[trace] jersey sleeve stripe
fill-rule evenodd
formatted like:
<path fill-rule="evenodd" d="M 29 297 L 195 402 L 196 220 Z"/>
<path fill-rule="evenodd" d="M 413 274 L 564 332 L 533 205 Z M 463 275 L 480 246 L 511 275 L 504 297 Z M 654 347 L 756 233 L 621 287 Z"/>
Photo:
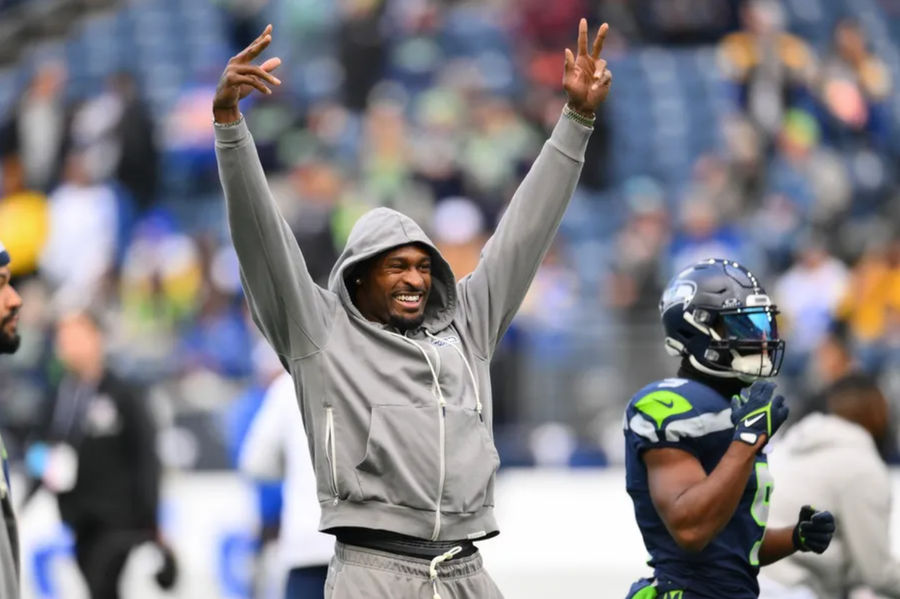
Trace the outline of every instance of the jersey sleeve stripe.
<path fill-rule="evenodd" d="M 653 424 L 639 414 L 635 414 L 629 422 L 629 427 L 631 431 L 639 436 L 649 440 L 653 443 L 659 442 L 657 431 Z"/>
<path fill-rule="evenodd" d="M 668 424 L 665 429 L 666 441 L 676 442 L 685 437 L 698 438 L 713 433 L 731 429 L 735 426 L 731 420 L 731 409 L 727 408 L 717 413 L 704 413 L 694 417 L 673 421 Z"/>

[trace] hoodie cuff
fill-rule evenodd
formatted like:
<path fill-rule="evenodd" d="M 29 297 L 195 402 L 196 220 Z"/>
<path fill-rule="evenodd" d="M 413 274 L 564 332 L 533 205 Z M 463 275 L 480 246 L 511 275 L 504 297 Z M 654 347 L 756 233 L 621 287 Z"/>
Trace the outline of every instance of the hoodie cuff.
<path fill-rule="evenodd" d="M 549 142 L 561 152 L 570 158 L 579 162 L 583 162 L 588 141 L 593 130 L 592 128 L 581 124 L 568 117 L 563 112 L 550 137 Z"/>
<path fill-rule="evenodd" d="M 235 145 L 250 135 L 246 122 L 242 114 L 240 119 L 232 123 L 221 124 L 213 121 L 216 143 L 221 146 Z"/>

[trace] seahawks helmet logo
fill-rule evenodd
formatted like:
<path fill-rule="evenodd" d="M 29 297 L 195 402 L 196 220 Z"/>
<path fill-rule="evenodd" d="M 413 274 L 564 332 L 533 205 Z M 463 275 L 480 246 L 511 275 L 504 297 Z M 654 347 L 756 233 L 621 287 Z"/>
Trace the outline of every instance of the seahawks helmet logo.
<path fill-rule="evenodd" d="M 678 281 L 671 285 L 666 290 L 661 299 L 659 308 L 661 313 L 665 313 L 668 309 L 677 304 L 685 305 L 690 303 L 697 291 L 697 285 L 692 281 L 685 280 Z"/>

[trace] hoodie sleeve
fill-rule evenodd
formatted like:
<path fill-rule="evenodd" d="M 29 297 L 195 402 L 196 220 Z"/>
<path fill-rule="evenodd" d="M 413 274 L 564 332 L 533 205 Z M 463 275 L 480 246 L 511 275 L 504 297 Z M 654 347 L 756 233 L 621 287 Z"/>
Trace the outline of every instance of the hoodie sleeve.
<path fill-rule="evenodd" d="M 308 355 L 322 347 L 329 324 L 329 309 L 328 292 L 315 284 L 309 273 L 293 233 L 282 216 L 270 191 L 251 135 L 244 118 L 234 125 L 215 125 L 216 151 L 220 178 L 225 194 L 229 227 L 240 265 L 241 278 L 254 321 L 279 355 L 290 358 Z"/>
<path fill-rule="evenodd" d="M 844 538 L 850 563 L 860 582 L 883 596 L 900 599 L 900 561 L 891 555 L 889 518 L 891 513 L 890 482 L 889 476 L 882 464 L 864 465 L 858 463 L 852 480 L 842 487 L 837 525 L 838 534 Z"/>
<path fill-rule="evenodd" d="M 543 258 L 552 242 L 579 178 L 591 130 L 562 115 L 552 134 L 514 195 L 494 234 L 486 244 L 476 269 L 459 283 L 459 294 L 470 334 L 485 357 L 490 357 L 519 307 Z"/>

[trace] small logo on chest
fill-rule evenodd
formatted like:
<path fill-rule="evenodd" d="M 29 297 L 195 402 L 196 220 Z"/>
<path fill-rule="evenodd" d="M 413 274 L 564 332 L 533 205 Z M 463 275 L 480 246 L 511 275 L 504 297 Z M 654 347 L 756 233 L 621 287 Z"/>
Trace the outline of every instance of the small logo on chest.
<path fill-rule="evenodd" d="M 435 338 L 430 338 L 431 343 L 436 346 L 442 347 L 452 345 L 457 345 L 461 342 L 457 336 L 447 336 L 449 337 Z"/>

